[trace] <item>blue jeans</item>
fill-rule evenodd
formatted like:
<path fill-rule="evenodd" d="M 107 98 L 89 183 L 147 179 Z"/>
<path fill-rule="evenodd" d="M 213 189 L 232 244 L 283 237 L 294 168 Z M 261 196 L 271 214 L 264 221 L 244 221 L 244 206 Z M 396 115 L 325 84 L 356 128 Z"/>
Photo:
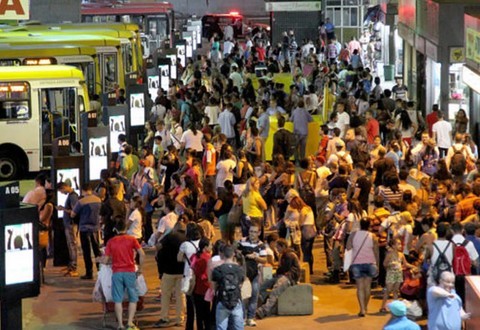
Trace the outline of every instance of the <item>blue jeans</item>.
<path fill-rule="evenodd" d="M 216 309 L 216 329 L 219 330 L 228 330 L 226 329 L 243 330 L 244 328 L 244 322 L 242 305 L 240 301 L 232 311 L 223 306 L 222 302 L 218 302 Z"/>
<path fill-rule="evenodd" d="M 256 314 L 258 300 L 259 292 L 259 283 L 258 274 L 251 283 L 252 289 L 251 297 L 245 301 L 246 305 L 246 309 L 247 319 L 254 319 Z"/>
<path fill-rule="evenodd" d="M 68 266 L 70 270 L 77 270 L 77 250 L 75 233 L 74 226 L 72 223 L 71 225 L 67 226 L 65 226 L 65 233 L 67 246 L 69 254 L 69 264 Z"/>

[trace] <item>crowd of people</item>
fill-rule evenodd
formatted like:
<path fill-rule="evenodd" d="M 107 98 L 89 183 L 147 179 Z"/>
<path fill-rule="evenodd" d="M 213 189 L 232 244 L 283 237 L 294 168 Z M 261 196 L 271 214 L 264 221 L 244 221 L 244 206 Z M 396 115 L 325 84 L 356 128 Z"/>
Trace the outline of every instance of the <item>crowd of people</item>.
<path fill-rule="evenodd" d="M 480 178 L 477 147 L 468 132 L 468 119 L 464 110 L 459 110 L 453 125 L 437 105 L 425 117 L 408 96 L 408 89 L 399 78 L 392 89 L 383 89 L 381 80 L 362 61 L 364 49 L 356 39 L 336 52 L 332 48 L 338 46 L 331 31 L 323 29 L 317 40 L 297 45 L 293 32 L 285 32 L 282 42 L 275 46 L 266 46 L 264 38 L 252 36 L 243 44 L 229 40 L 222 42 L 214 35 L 209 55 L 187 60 L 185 69 L 178 64 L 180 80 L 172 80 L 168 91 L 158 90 L 149 122 L 145 123 L 144 143 L 137 154 L 125 135 L 120 134 L 118 156 L 101 174 L 101 181 L 97 186 L 83 185 L 80 200 L 68 181 L 60 183 L 57 189 L 68 196 L 63 217 L 71 257 L 67 276 L 77 276 L 74 224 L 78 223 L 86 272 L 82 279 L 93 279 L 92 250 L 95 257 L 100 257 L 100 232 L 109 258 L 96 261 L 112 262 L 115 271 L 130 273 L 142 270 L 143 258 L 134 259 L 134 250 L 143 255 L 141 246 L 155 247 L 159 275 L 161 279 L 161 316 L 155 327 L 164 327 L 184 324 L 187 330 L 193 329 L 195 320 L 197 329 L 240 329 L 275 313 L 278 298 L 282 292 L 299 281 L 301 267 L 313 274 L 315 266 L 313 247 L 315 240 L 322 239 L 327 262 L 328 282 L 337 283 L 346 278 L 356 283 L 360 318 L 367 314 L 372 285 L 376 283 L 385 289 L 381 312 L 392 312 L 388 329 L 398 329 L 406 321 L 404 307 L 387 303 L 391 295 L 418 301 L 428 316 L 429 329 L 460 329 L 459 324 L 470 315 L 461 308 L 465 298 L 465 275 L 478 274 L 479 268 Z M 53 201 L 40 191 L 45 179 L 37 178 L 37 188 L 25 197 L 25 201 L 39 205 L 42 222 L 49 228 L 48 212 L 52 213 Z M 313 114 L 322 114 L 328 119 L 319 129 L 320 142 L 316 154 L 306 154 L 308 126 Z M 115 254 L 119 235 L 132 236 L 126 252 Z M 274 80 L 278 72 L 291 73 L 292 83 L 288 88 Z M 131 276 L 117 275 L 116 288 L 131 287 Z M 266 162 L 265 145 L 270 138 L 273 142 L 272 162 Z M 175 320 L 168 319 L 171 295 L 175 295 Z M 271 133 L 270 122 L 273 116 L 278 122 L 278 130 Z M 262 67 L 255 88 L 253 76 L 257 67 Z M 264 270 L 270 266 L 277 270 L 270 279 Z M 293 121 L 293 134 L 285 129 L 285 121 Z M 129 290 L 132 308 L 138 298 Z M 221 237 L 215 237 L 214 227 L 218 224 Z M 118 269 L 118 257 L 124 264 Z M 348 257 L 350 266 L 343 267 Z"/>

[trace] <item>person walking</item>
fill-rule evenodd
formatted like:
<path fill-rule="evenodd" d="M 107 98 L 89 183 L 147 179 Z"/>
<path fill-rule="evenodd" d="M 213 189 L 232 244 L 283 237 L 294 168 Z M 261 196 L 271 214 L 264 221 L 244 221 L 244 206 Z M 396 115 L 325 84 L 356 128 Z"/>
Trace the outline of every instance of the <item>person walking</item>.
<path fill-rule="evenodd" d="M 226 330 L 228 329 L 243 330 L 244 326 L 243 312 L 241 298 L 241 286 L 245 279 L 245 270 L 234 261 L 235 249 L 230 245 L 226 245 L 223 250 L 224 263 L 214 268 L 211 279 L 216 296 L 218 301 L 215 314 L 216 322 L 216 330 Z"/>
<path fill-rule="evenodd" d="M 294 133 L 296 137 L 297 143 L 295 159 L 298 164 L 305 156 L 307 136 L 308 136 L 308 123 L 313 121 L 311 114 L 305 109 L 305 105 L 303 100 L 299 100 L 297 108 L 293 112 L 290 119 L 294 125 Z"/>
<path fill-rule="evenodd" d="M 377 276 L 378 272 L 379 256 L 378 242 L 375 236 L 368 231 L 370 227 L 370 222 L 366 219 L 362 219 L 360 222 L 360 230 L 352 233 L 349 237 L 346 247 L 347 250 L 352 250 L 352 254 L 351 271 L 356 282 L 357 292 L 357 297 L 360 307 L 359 317 L 364 317 L 367 311 L 368 305 L 370 299 L 372 279 Z"/>
<path fill-rule="evenodd" d="M 127 330 L 140 330 L 133 322 L 137 308 L 138 296 L 136 286 L 137 276 L 142 273 L 145 254 L 136 238 L 126 234 L 127 229 L 125 221 L 120 221 L 115 225 L 118 235 L 112 238 L 107 244 L 104 257 L 99 260 L 103 263 L 111 263 L 113 272 L 112 279 L 112 297 L 115 304 L 115 313 L 118 323 L 118 329 L 125 329 L 123 323 L 123 307 L 122 305 L 125 291 L 127 291 L 129 300 L 128 309 L 128 313 Z M 135 271 L 135 252 L 139 257 L 138 269 Z"/>

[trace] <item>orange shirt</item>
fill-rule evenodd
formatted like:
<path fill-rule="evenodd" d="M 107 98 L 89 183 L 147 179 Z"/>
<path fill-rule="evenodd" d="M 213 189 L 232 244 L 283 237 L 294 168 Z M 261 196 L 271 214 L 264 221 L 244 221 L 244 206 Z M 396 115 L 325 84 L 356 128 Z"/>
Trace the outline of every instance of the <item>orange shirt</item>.
<path fill-rule="evenodd" d="M 202 161 L 203 168 L 206 176 L 214 176 L 216 173 L 216 151 L 214 146 L 210 143 L 208 143 L 205 149 Z"/>

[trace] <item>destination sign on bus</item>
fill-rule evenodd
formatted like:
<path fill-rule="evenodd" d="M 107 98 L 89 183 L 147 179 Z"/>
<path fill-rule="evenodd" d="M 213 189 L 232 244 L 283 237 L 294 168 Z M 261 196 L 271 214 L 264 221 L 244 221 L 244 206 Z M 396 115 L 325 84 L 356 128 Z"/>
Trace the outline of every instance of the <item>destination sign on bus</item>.
<path fill-rule="evenodd" d="M 27 58 L 23 60 L 23 65 L 52 65 L 57 64 L 57 62 L 55 58 Z"/>
<path fill-rule="evenodd" d="M 0 83 L 0 93 L 22 93 L 27 92 L 29 91 L 28 84 L 20 82 L 11 82 L 7 83 Z M 15 99 L 19 99 L 19 97 L 12 97 Z M 0 96 L 0 100 L 4 98 Z M 20 96 L 21 99 L 24 96 Z"/>

